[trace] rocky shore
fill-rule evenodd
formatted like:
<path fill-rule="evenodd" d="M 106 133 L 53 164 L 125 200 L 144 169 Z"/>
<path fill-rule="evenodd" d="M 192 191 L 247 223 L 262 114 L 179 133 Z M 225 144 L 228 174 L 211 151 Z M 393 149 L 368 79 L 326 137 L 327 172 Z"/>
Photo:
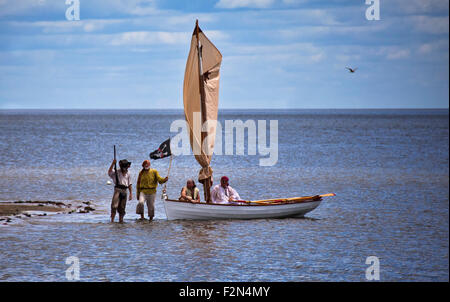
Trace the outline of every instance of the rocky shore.
<path fill-rule="evenodd" d="M 73 201 L 69 202 L 53 201 L 16 201 L 12 202 L 0 202 L 0 225 L 7 225 L 14 222 L 18 219 L 24 219 L 35 216 L 46 216 L 50 214 L 63 214 L 84 213 L 88 213 L 96 210 L 91 206 L 92 202 L 88 201 Z"/>

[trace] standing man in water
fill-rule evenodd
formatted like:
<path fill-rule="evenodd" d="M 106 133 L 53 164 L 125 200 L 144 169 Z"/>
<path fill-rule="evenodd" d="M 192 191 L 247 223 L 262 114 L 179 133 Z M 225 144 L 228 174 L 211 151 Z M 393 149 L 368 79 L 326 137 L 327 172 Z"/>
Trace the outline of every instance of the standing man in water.
<path fill-rule="evenodd" d="M 148 208 L 148 212 L 149 220 L 153 220 L 154 214 L 154 204 L 156 196 L 156 189 L 158 184 L 162 184 L 168 181 L 168 177 L 162 178 L 156 169 L 151 169 L 151 164 L 149 160 L 145 160 L 142 164 L 143 169 L 140 172 L 138 177 L 136 189 L 137 189 L 136 195 L 138 202 L 136 209 L 136 214 L 141 215 L 141 220 L 144 220 L 144 203 L 146 203 Z"/>
<path fill-rule="evenodd" d="M 123 219 L 125 215 L 125 211 L 127 199 L 127 189 L 129 192 L 129 200 L 133 199 L 132 198 L 132 186 L 130 174 L 128 170 L 131 165 L 131 162 L 129 162 L 125 159 L 119 161 L 119 165 L 120 169 L 116 173 L 113 169 L 117 161 L 114 159 L 108 171 L 108 175 L 113 181 L 115 185 L 114 190 L 111 206 L 111 222 L 114 222 L 116 211 L 119 213 L 119 223 L 123 223 Z"/>

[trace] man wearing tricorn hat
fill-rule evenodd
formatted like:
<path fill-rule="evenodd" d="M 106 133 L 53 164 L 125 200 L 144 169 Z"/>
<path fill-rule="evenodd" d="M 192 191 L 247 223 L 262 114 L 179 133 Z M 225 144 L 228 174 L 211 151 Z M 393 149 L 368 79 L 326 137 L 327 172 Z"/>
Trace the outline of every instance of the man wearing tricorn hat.
<path fill-rule="evenodd" d="M 125 215 L 125 211 L 127 199 L 127 189 L 129 192 L 129 200 L 133 199 L 132 198 L 132 184 L 130 174 L 128 170 L 132 163 L 125 159 L 119 161 L 119 165 L 120 169 L 116 173 L 113 169 L 117 161 L 114 159 L 108 171 L 108 175 L 113 181 L 115 185 L 114 190 L 111 206 L 111 222 L 113 222 L 117 211 L 119 214 L 119 222 L 122 223 Z"/>

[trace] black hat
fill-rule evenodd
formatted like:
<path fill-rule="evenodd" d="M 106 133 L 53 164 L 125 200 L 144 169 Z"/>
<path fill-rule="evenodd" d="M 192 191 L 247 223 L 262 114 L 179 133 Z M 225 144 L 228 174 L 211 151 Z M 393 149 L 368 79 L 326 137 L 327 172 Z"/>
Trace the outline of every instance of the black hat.
<path fill-rule="evenodd" d="M 131 161 L 130 163 L 127 159 L 123 159 L 119 161 L 119 166 L 122 168 L 129 168 L 131 165 Z"/>

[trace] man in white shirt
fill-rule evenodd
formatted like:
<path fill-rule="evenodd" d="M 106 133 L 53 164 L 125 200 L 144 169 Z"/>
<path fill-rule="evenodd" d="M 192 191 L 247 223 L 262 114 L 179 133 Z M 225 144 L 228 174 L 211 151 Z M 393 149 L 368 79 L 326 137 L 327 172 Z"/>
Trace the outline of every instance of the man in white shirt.
<path fill-rule="evenodd" d="M 113 181 L 115 185 L 114 190 L 111 206 L 111 222 L 113 222 L 117 211 L 119 214 L 119 222 L 123 224 L 123 219 L 125 215 L 126 204 L 127 200 L 127 191 L 129 191 L 129 200 L 133 199 L 132 198 L 132 184 L 130 174 L 127 169 L 131 166 L 131 162 L 129 162 L 125 159 L 119 161 L 119 166 L 120 168 L 117 172 L 117 176 L 113 168 L 116 163 L 116 160 L 114 159 L 108 171 L 108 175 Z"/>
<path fill-rule="evenodd" d="M 213 203 L 220 203 L 225 204 L 234 201 L 240 200 L 240 197 L 238 193 L 230 186 L 229 185 L 229 180 L 227 176 L 223 176 L 221 179 L 221 183 L 218 185 L 214 186 L 214 187 L 211 193 L 211 196 Z"/>

